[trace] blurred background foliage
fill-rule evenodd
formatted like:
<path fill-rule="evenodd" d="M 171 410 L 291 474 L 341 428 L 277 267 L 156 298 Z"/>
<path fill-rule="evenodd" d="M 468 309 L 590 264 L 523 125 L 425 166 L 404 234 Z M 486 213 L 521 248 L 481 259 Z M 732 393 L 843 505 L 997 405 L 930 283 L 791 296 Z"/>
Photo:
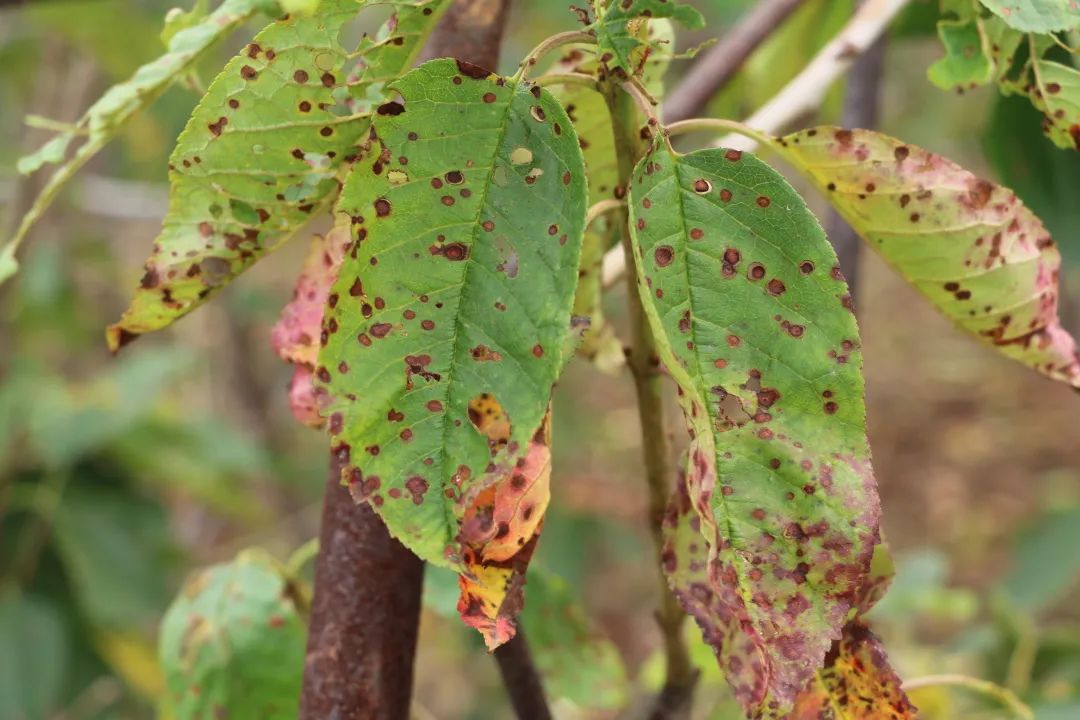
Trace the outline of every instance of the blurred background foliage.
<path fill-rule="evenodd" d="M 102 329 L 121 312 L 167 204 L 166 157 L 198 95 L 175 86 L 85 169 L 36 229 L 18 277 L 0 287 L 0 719 L 148 719 L 161 711 L 165 682 L 157 655 L 157 627 L 186 575 L 256 544 L 282 560 L 316 533 L 326 449 L 322 437 L 293 423 L 285 402 L 289 371 L 269 350 L 269 329 L 288 296 L 306 244 L 294 242 L 266 260 L 193 317 L 110 358 Z M 898 574 L 893 589 L 871 616 L 904 677 L 960 671 L 1013 689 L 1045 720 L 1080 718 L 1080 442 L 1080 404 L 1074 394 L 992 354 L 956 333 L 871 255 L 862 259 L 859 311 L 864 341 L 871 443 Z M 525 622 L 560 718 L 606 718 L 661 680 L 653 616 L 655 585 L 631 383 L 577 361 L 570 368 L 556 395 L 554 499 L 530 582 Z M 1079 155 L 1057 150 L 1038 131 L 1039 116 L 1023 99 L 999 97 L 993 88 L 948 95 L 929 85 L 925 69 L 942 54 L 935 33 L 936 3 L 915 0 L 888 39 L 881 128 L 1009 184 L 1044 218 L 1066 255 L 1064 321 L 1080 332 Z M 13 163 L 47 136 L 22 124 L 27 113 L 70 122 L 106 88 L 161 51 L 161 24 L 170 0 L 53 1 L 0 10 L 0 227 L 6 236 L 43 181 L 16 175 Z M 453 577 L 432 571 L 427 583 L 417 681 L 415 717 L 478 720 L 509 717 L 509 707 L 479 637 L 455 620 Z M 715 113 L 743 117 L 789 80 L 851 14 L 851 0 L 810 0 L 760 49 L 714 104 Z M 574 25 L 564 0 L 517 2 L 504 49 L 504 71 L 542 37 Z M 959 690 L 931 689 L 914 694 L 927 720 L 1008 717 L 999 706 Z M 708 648 L 693 640 L 704 673 L 698 709 L 702 718 L 737 718 Z M 710 20 L 708 33 L 680 36 L 679 47 L 691 47 L 728 28 L 753 0 L 696 0 Z M 207 81 L 257 27 L 255 23 L 209 54 L 199 73 Z M 843 87 L 833 89 L 817 120 L 837 122 Z M 623 327 L 622 296 L 617 290 L 605 304 L 617 327 Z M 685 70 L 686 61 L 674 63 L 669 82 Z"/>

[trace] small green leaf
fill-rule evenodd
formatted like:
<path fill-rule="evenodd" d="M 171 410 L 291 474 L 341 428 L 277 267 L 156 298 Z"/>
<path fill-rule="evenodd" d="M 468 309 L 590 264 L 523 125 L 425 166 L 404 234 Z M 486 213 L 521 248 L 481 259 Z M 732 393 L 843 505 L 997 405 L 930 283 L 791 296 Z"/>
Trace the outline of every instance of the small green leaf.
<path fill-rule="evenodd" d="M 678 156 L 661 142 L 636 167 L 630 193 L 630 219 L 636 255 L 637 285 L 664 362 L 677 384 L 692 437 L 686 480 L 668 513 L 669 543 L 663 562 L 677 595 L 715 649 L 737 697 L 752 717 L 782 718 L 819 667 L 867 579 L 878 532 L 879 507 L 866 439 L 860 342 L 848 291 L 820 225 L 783 177 L 755 157 L 733 150 L 713 149 Z"/>
<path fill-rule="evenodd" d="M 340 187 L 339 175 L 368 129 L 368 97 L 391 75 L 410 65 L 448 0 L 390 2 L 399 12 L 377 41 L 366 39 L 355 57 L 340 46 L 339 33 L 367 0 L 327 0 L 316 15 L 287 17 L 267 27 L 221 71 L 192 115 L 171 157 L 171 204 L 139 288 L 120 321 L 108 328 L 109 345 L 114 351 L 137 335 L 165 327 L 191 310 L 288 238 L 318 210 L 330 206 Z"/>
<path fill-rule="evenodd" d="M 297 600 L 300 595 L 273 560 L 260 551 L 246 551 L 231 562 L 204 570 L 190 578 L 163 618 L 159 641 L 159 653 L 167 684 L 166 704 L 178 718 L 204 718 L 227 717 L 233 720 L 291 720 L 297 717 L 307 631 Z"/>
<path fill-rule="evenodd" d="M 992 81 L 994 68 L 983 48 L 983 37 L 977 21 L 966 22 L 943 20 L 938 23 L 938 32 L 947 54 L 928 68 L 928 78 L 941 89 L 963 91 Z"/>
<path fill-rule="evenodd" d="M 905 278 L 956 325 L 1006 355 L 1051 378 L 1080 387 L 1080 358 L 1073 338 L 1062 328 L 1057 313 L 1060 254 L 1039 219 L 1008 189 L 983 180 L 945 158 L 872 131 L 819 127 L 780 138 L 775 148 L 789 162 L 808 177 L 855 230 Z"/>
<path fill-rule="evenodd" d="M 696 29 L 704 26 L 704 17 L 691 6 L 670 0 L 621 0 L 609 3 L 606 8 L 589 27 L 595 32 L 600 62 L 609 70 L 624 75 L 640 76 L 650 51 L 649 40 L 641 38 L 640 27 L 652 18 L 670 18 L 688 28 Z"/>
<path fill-rule="evenodd" d="M 983 5 L 1001 18 L 1012 27 L 1023 32 L 1046 33 L 1073 29 L 1080 25 L 1080 4 L 1073 0 L 979 0 Z"/>
<path fill-rule="evenodd" d="M 428 62 L 390 85 L 404 100 L 381 106 L 373 121 L 374 139 L 346 182 L 337 210 L 352 219 L 353 244 L 330 296 L 316 377 L 333 398 L 327 414 L 336 454 L 349 463 L 343 475 L 356 496 L 372 503 L 394 535 L 424 559 L 434 563 L 460 565 L 459 523 L 482 490 L 503 479 L 529 446 L 546 413 L 553 383 L 564 362 L 561 350 L 568 332 L 582 239 L 586 199 L 585 170 L 574 127 L 559 104 L 542 88 L 491 75 L 472 65 L 444 59 Z M 479 427 L 484 419 L 470 405 L 481 399 L 510 423 L 506 442 L 497 442 Z"/>
<path fill-rule="evenodd" d="M 274 13 L 278 6 L 271 0 L 225 0 L 216 10 L 200 22 L 181 29 L 166 27 L 165 35 L 168 39 L 168 51 L 160 57 L 138 68 L 130 79 L 112 87 L 86 111 L 76 124 L 77 131 L 63 132 L 32 154 L 19 160 L 18 168 L 21 173 L 30 173 L 48 164 L 61 162 L 69 146 L 79 137 L 86 137 L 70 159 L 53 173 L 21 221 L 14 235 L 2 252 L 4 257 L 13 257 L 15 250 L 63 187 L 79 169 L 103 148 L 130 119 L 160 96 L 171 84 L 184 77 L 210 47 L 258 12 Z M 9 276 L 0 268 L 0 283 Z M 185 22 L 190 22 L 194 19 L 187 13 Z"/>

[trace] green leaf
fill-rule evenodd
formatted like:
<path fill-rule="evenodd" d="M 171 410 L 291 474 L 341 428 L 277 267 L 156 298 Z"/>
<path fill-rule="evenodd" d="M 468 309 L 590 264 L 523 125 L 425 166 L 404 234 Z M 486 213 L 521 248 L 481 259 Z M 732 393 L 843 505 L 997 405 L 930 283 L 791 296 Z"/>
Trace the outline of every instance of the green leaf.
<path fill-rule="evenodd" d="M 928 78 L 941 89 L 963 91 L 990 82 L 993 78 L 994 68 L 983 47 L 983 38 L 979 25 L 975 20 L 967 22 L 943 20 L 938 23 L 938 33 L 947 53 L 945 57 L 937 61 L 928 68 Z"/>
<path fill-rule="evenodd" d="M 0 716 L 14 720 L 52 717 L 61 709 L 71 657 L 71 642 L 70 633 L 58 607 L 45 598 L 21 593 L 9 586 L 0 593 L 0 654 L 5 660 L 0 666 Z"/>
<path fill-rule="evenodd" d="M 138 68 L 130 79 L 112 87 L 83 114 L 73 130 L 59 134 L 34 153 L 19 160 L 18 171 L 27 175 L 47 164 L 60 163 L 70 146 L 77 138 L 84 139 L 68 161 L 60 166 L 50 177 L 0 256 L 13 262 L 15 250 L 63 187 L 80 168 L 102 149 L 131 118 L 154 101 L 173 83 L 184 76 L 211 46 L 258 12 L 274 13 L 278 5 L 271 0 L 225 0 L 216 10 L 200 22 L 181 29 L 166 27 L 169 47 L 164 55 Z M 13 264 L 0 268 L 0 283 L 13 273 Z"/>
<path fill-rule="evenodd" d="M 1074 202 L 1074 189 L 1080 186 L 1080 154 L 1060 152 L 1039 130 L 1040 115 L 1025 98 L 1014 96 L 999 96 L 993 101 L 982 144 L 984 152 L 1003 184 L 1013 189 L 1025 204 L 1042 220 L 1053 237 L 1064 238 L 1059 246 L 1067 265 L 1080 262 L 1080 238 L 1073 237 L 1072 230 L 1080 226 L 1080 203 Z"/>
<path fill-rule="evenodd" d="M 338 191 L 343 164 L 355 156 L 355 146 L 368 131 L 366 96 L 412 61 L 448 0 L 431 0 L 418 4 L 404 0 L 390 2 L 399 12 L 378 41 L 365 40 L 354 57 L 339 44 L 339 33 L 366 0 L 327 0 L 316 15 L 288 17 L 267 27 L 220 72 L 193 113 L 171 157 L 171 204 L 139 288 L 120 321 L 108 328 L 109 345 L 114 351 L 137 335 L 165 327 L 191 310 L 288 238 L 317 211 L 330 205 Z"/>
<path fill-rule="evenodd" d="M 629 688 L 625 667 L 613 642 L 594 627 L 566 582 L 555 574 L 534 570 L 529 573 L 528 600 L 520 620 L 528 634 L 528 641 L 539 671 L 544 679 L 546 692 L 553 697 L 566 698 L 585 709 L 617 709 L 625 705 Z"/>
<path fill-rule="evenodd" d="M 751 716 L 782 717 L 818 669 L 868 577 L 873 548 L 877 544 L 879 507 L 866 439 L 860 342 L 848 291 L 820 225 L 782 176 L 753 156 L 733 150 L 713 149 L 678 156 L 661 142 L 636 167 L 630 194 L 630 220 L 635 247 L 638 288 L 666 367 L 677 384 L 692 439 L 686 479 L 668 514 L 669 542 L 663 562 L 676 593 L 714 648 L 737 697 Z"/>
<path fill-rule="evenodd" d="M 1038 58 L 1033 65 L 1033 75 L 1035 87 L 1028 94 L 1034 106 L 1045 114 L 1044 132 L 1059 147 L 1080 151 L 1080 72 L 1073 67 Z"/>
<path fill-rule="evenodd" d="M 327 413 L 337 455 L 350 463 L 343 475 L 356 496 L 371 502 L 394 535 L 425 560 L 439 564 L 460 563 L 459 523 L 479 493 L 505 477 L 529 446 L 546 413 L 553 383 L 564 362 L 560 352 L 569 329 L 584 223 L 586 195 L 584 164 L 573 125 L 552 95 L 538 87 L 488 74 L 474 66 L 445 59 L 428 62 L 390 85 L 404 100 L 383 105 L 374 119 L 375 140 L 346 183 L 337 210 L 352 218 L 354 243 L 331 294 L 317 376 L 333 398 Z M 470 404 L 482 400 L 492 412 L 507 416 L 506 443 L 493 441 L 478 425 L 485 420 Z"/>
<path fill-rule="evenodd" d="M 570 585 L 561 577 L 539 566 L 528 570 L 528 599 L 520 619 L 528 638 L 529 646 L 548 697 L 569 700 L 581 708 L 598 710 L 619 708 L 625 705 L 629 688 L 625 667 L 613 642 L 592 623 Z M 424 605 L 445 618 L 454 618 L 459 586 L 457 578 L 445 569 L 433 567 L 427 570 L 424 585 Z"/>
<path fill-rule="evenodd" d="M 168 597 L 166 590 L 170 567 L 169 556 L 171 548 L 167 518 L 158 504 L 131 494 L 96 486 L 92 491 L 74 488 L 65 493 L 55 523 L 57 547 L 77 594 L 76 601 L 85 616 L 96 625 L 117 630 L 126 630 L 154 620 Z"/>
<path fill-rule="evenodd" d="M 260 551 L 244 551 L 232 562 L 205 569 L 190 579 L 163 618 L 159 641 L 159 652 L 167 683 L 166 703 L 177 718 L 202 718 L 227 717 L 233 720 L 291 720 L 297 716 L 306 640 L 306 626 L 296 602 L 298 593 L 273 560 Z"/>
<path fill-rule="evenodd" d="M 1039 219 L 1008 189 L 979 178 L 945 158 L 872 131 L 819 127 L 780 138 L 775 149 L 819 188 L 847 222 L 907 280 L 956 325 L 1006 355 L 1051 378 L 1080 387 L 1080 362 L 1074 341 L 1062 327 L 1057 315 L 1060 254 Z"/>
<path fill-rule="evenodd" d="M 1016 543 L 1011 571 L 1004 580 L 1002 589 L 1005 596 L 1018 610 L 1030 614 L 1045 611 L 1064 598 L 1068 590 L 1075 586 L 1080 574 L 1080 557 L 1071 552 L 1060 552 L 1065 548 L 1076 548 L 1080 542 L 1080 507 L 1047 512 L 1020 535 Z"/>
<path fill-rule="evenodd" d="M 597 50 L 601 63 L 609 70 L 621 75 L 640 75 L 650 50 L 649 39 L 642 39 L 639 30 L 642 24 L 648 22 L 650 18 L 670 18 L 688 28 L 696 29 L 704 26 L 704 17 L 693 7 L 671 0 L 619 0 L 608 3 L 607 7 L 589 27 L 597 36 Z"/>
<path fill-rule="evenodd" d="M 1072 29 L 1080 25 L 1080 5 L 1074 0 L 979 0 L 982 4 L 1012 27 L 1023 32 L 1046 33 Z"/>

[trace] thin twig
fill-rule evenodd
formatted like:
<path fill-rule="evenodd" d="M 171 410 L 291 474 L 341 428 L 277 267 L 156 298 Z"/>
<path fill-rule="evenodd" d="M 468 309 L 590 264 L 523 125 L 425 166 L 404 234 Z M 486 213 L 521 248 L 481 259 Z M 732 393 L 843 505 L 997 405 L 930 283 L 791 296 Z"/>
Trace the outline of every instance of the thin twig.
<path fill-rule="evenodd" d="M 683 635 L 685 613 L 668 587 L 660 557 L 664 543 L 663 518 L 671 492 L 671 484 L 675 474 L 663 399 L 663 382 L 656 339 L 653 335 L 636 288 L 631 287 L 627 293 L 631 328 L 631 344 L 627 359 L 634 381 L 637 396 L 649 500 L 650 530 L 653 538 L 660 591 L 660 605 L 655 615 L 663 638 L 666 663 L 665 683 L 650 714 L 650 720 L 668 720 L 688 717 L 698 673 L 691 661 Z M 613 123 L 620 182 L 628 184 L 636 160 L 643 152 L 634 105 L 641 98 L 609 85 L 606 96 Z M 628 266 L 632 266 L 634 258 L 626 216 L 619 218 L 623 257 Z"/>
<path fill-rule="evenodd" d="M 514 638 L 502 645 L 493 652 L 516 716 L 521 720 L 550 720 L 551 714 L 549 710 L 540 678 L 534 665 L 523 629 L 519 627 Z"/>
<path fill-rule="evenodd" d="M 731 80 L 746 60 L 805 0 L 764 0 L 740 19 L 736 25 L 715 45 L 700 57 L 665 99 L 663 107 L 663 116 L 666 122 L 676 122 L 702 113 L 711 98 Z"/>
<path fill-rule="evenodd" d="M 1024 720 L 1034 720 L 1035 716 L 1030 707 L 1023 702 L 1011 691 L 992 682 L 960 674 L 942 674 L 925 676 L 907 681 L 903 685 L 903 689 L 908 692 L 922 688 L 944 686 L 950 686 L 963 687 L 977 693 L 993 698 L 1010 709 L 1015 716 Z"/>
<path fill-rule="evenodd" d="M 859 62 L 855 63 L 848 79 L 842 114 L 842 126 L 850 128 L 873 129 L 877 128 L 880 100 L 880 87 L 884 63 L 885 39 L 883 35 L 872 43 Z M 848 285 L 852 297 L 856 299 L 856 307 L 858 307 L 859 265 L 862 243 L 857 234 L 835 209 L 829 207 L 825 221 L 826 232 L 837 254 L 840 267 Z"/>
<path fill-rule="evenodd" d="M 586 215 L 585 226 L 587 228 L 598 219 L 610 211 L 625 207 L 626 205 L 625 201 L 616 199 L 609 198 L 597 202 L 589 208 Z"/>

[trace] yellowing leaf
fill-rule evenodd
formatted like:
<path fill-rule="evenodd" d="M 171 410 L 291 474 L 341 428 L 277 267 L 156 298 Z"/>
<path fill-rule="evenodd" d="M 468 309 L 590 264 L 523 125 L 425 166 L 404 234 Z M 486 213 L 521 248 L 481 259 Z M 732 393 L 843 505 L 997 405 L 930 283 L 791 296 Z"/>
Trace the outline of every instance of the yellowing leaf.
<path fill-rule="evenodd" d="M 170 207 L 139 287 L 121 320 L 108 328 L 108 343 L 114 351 L 140 334 L 163 328 L 199 306 L 203 301 L 295 233 L 316 211 L 328 207 L 341 188 L 341 175 L 358 152 L 356 146 L 370 129 L 367 115 L 372 97 L 386 79 L 410 65 L 448 0 L 388 1 L 397 11 L 378 40 L 366 39 L 354 54 L 340 44 L 342 28 L 368 0 L 324 0 L 317 14 L 287 16 L 264 29 L 218 75 L 193 113 L 171 156 Z"/>
<path fill-rule="evenodd" d="M 917 713 L 901 687 L 901 681 L 890 665 L 880 643 L 867 626 L 858 620 L 853 620 L 844 627 L 843 634 L 826 657 L 825 666 L 801 695 L 789 720 L 915 720 Z"/>
<path fill-rule="evenodd" d="M 272 0 L 226 0 L 209 15 L 204 17 L 201 7 L 174 17 L 171 23 L 167 20 L 164 37 L 168 47 L 164 55 L 138 68 L 131 78 L 112 87 L 84 113 L 72 130 L 60 133 L 37 151 L 19 160 L 18 171 L 29 174 L 46 165 L 61 162 L 70 145 L 79 138 L 80 142 L 69 160 L 58 168 L 49 179 L 22 220 L 13 238 L 0 252 L 0 259 L 7 259 L 9 267 L 0 264 L 0 284 L 15 271 L 14 252 L 59 192 L 81 167 L 100 151 L 128 121 L 157 98 L 176 81 L 183 78 L 208 49 L 258 12 L 273 13 L 279 6 Z"/>
<path fill-rule="evenodd" d="M 493 649 L 513 637 L 516 626 L 515 620 L 524 603 L 525 571 L 536 544 L 550 497 L 551 462 L 549 420 L 545 419 L 543 428 L 531 442 L 528 451 L 510 474 L 482 492 L 465 514 L 459 538 L 462 544 L 463 567 L 459 579 L 461 591 L 458 608 L 464 621 L 482 632 L 489 648 Z M 487 419 L 473 421 L 481 431 L 496 443 L 506 443 L 509 438 L 509 426 L 500 410 L 489 412 L 492 399 L 489 395 L 470 404 L 470 413 Z"/>
<path fill-rule="evenodd" d="M 1074 339 L 1062 328 L 1058 316 L 1060 253 L 1039 219 L 1009 190 L 973 175 L 946 158 L 873 131 L 819 127 L 780 138 L 776 147 L 782 156 L 811 180 L 851 226 L 905 278 L 957 326 L 1006 355 L 1051 378 L 1080 387 L 1080 359 Z"/>

